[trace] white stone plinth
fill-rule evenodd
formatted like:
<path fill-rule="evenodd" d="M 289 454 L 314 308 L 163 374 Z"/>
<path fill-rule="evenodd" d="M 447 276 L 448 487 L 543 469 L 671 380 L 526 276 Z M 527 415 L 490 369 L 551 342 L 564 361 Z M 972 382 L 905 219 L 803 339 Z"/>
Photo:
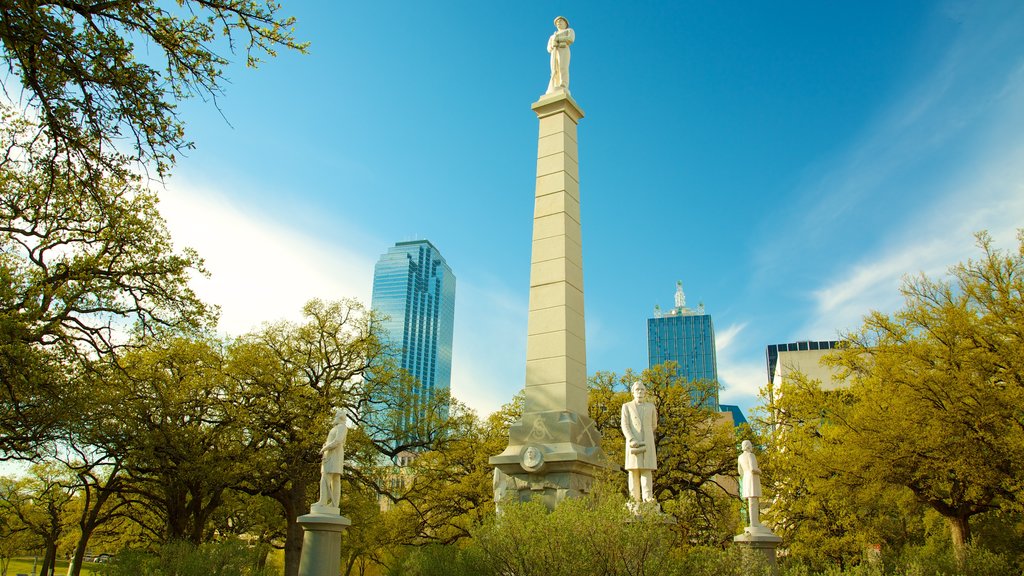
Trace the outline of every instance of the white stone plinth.
<path fill-rule="evenodd" d="M 303 545 L 298 572 L 299 576 L 339 576 L 341 568 L 341 532 L 352 524 L 348 518 L 335 514 L 312 513 L 299 517 L 297 521 L 304 531 Z"/>

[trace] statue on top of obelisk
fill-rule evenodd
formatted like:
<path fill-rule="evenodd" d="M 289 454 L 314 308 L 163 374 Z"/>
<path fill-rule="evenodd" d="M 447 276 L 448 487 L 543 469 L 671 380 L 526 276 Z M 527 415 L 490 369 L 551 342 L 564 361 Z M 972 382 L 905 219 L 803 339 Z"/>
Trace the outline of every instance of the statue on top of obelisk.
<path fill-rule="evenodd" d="M 563 16 L 559 16 L 554 19 L 556 30 L 550 37 L 547 44 L 547 50 L 550 54 L 551 77 L 545 94 L 550 94 L 562 88 L 567 94 L 569 90 L 569 73 L 570 51 L 569 47 L 574 41 L 575 37 L 573 29 L 569 27 L 568 20 Z"/>

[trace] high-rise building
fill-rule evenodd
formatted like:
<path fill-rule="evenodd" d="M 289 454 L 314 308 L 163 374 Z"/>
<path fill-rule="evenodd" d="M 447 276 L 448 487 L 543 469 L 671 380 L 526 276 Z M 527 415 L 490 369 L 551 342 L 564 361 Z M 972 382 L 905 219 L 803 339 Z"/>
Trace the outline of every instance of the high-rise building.
<path fill-rule="evenodd" d="M 414 430 L 416 422 L 424 417 L 423 406 L 440 395 L 447 401 L 450 387 L 456 280 L 450 268 L 435 246 L 425 239 L 397 243 L 381 256 L 375 267 L 372 300 L 372 308 L 386 317 L 382 324 L 384 336 L 400 357 L 400 365 L 419 381 L 412 397 L 412 406 L 406 407 L 403 417 L 411 420 L 402 423 L 405 430 Z"/>
<path fill-rule="evenodd" d="M 791 374 L 798 372 L 813 380 L 819 381 L 823 389 L 829 390 L 839 387 L 841 383 L 836 380 L 837 369 L 821 363 L 822 358 L 839 345 L 839 341 L 827 340 L 829 341 L 803 341 L 780 344 L 768 345 L 766 351 L 766 359 L 769 387 L 769 401 L 773 400 L 775 392 L 786 378 Z"/>
<path fill-rule="evenodd" d="M 694 400 L 713 410 L 718 411 L 718 378 L 714 331 L 711 315 L 705 313 L 702 304 L 695 309 L 687 308 L 681 281 L 676 284 L 675 305 L 669 312 L 664 312 L 656 305 L 653 318 L 648 318 L 648 343 L 649 367 L 669 361 L 677 362 L 680 376 L 687 380 L 702 380 L 714 383 L 714 389 L 709 398 L 695 398 Z"/>

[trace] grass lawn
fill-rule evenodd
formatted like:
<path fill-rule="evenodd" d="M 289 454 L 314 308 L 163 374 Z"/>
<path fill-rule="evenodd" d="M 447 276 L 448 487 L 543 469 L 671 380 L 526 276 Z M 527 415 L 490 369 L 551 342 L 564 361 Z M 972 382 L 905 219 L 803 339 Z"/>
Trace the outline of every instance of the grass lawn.
<path fill-rule="evenodd" d="M 6 576 L 16 576 L 19 574 L 33 575 L 33 560 L 31 557 L 13 558 L 7 568 Z M 98 570 L 104 565 L 86 562 L 83 565 L 81 576 L 99 576 Z M 55 576 L 66 576 L 69 562 L 59 559 L 56 563 Z M 37 571 L 41 563 L 41 557 L 36 566 Z"/>

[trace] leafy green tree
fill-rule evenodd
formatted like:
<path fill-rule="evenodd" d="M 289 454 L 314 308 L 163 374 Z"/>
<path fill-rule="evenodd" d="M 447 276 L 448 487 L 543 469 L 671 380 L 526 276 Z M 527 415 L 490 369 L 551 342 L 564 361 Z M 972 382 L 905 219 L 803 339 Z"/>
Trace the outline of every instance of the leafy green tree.
<path fill-rule="evenodd" d="M 0 451 L 0 455 L 34 456 L 35 450 L 57 439 L 63 422 L 71 422 L 89 397 L 79 384 L 98 359 L 110 361 L 129 343 L 132 332 L 151 336 L 162 330 L 196 331 L 213 320 L 212 310 L 202 303 L 187 285 L 191 273 L 203 273 L 201 259 L 191 250 L 176 252 L 156 207 L 156 197 L 139 183 L 139 177 L 126 172 L 94 175 L 73 162 L 38 158 L 49 145 L 45 137 L 33 136 L 31 123 L 13 118 L 9 109 L 0 108 L 0 260 Z"/>
<path fill-rule="evenodd" d="M 49 574 L 53 571 L 57 557 L 58 544 L 62 535 L 71 522 L 66 510 L 74 494 L 65 472 L 58 464 L 49 463 L 30 466 L 28 475 L 18 479 L 0 477 L 0 504 L 4 509 L 4 516 L 8 518 L 14 517 L 19 524 L 41 544 L 45 553 L 38 573 Z"/>
<path fill-rule="evenodd" d="M 610 461 L 618 464 L 624 460 L 624 442 L 620 427 L 621 405 L 630 399 L 629 386 L 639 379 L 647 387 L 649 399 L 658 408 L 658 426 L 655 433 L 659 467 L 654 476 L 654 494 L 666 512 L 676 515 L 682 520 L 677 525 L 680 540 L 688 543 L 725 544 L 737 530 L 739 518 L 736 500 L 728 495 L 727 490 L 735 471 L 737 437 L 734 429 L 718 414 L 702 407 L 703 400 L 714 393 L 714 383 L 698 381 L 687 381 L 679 375 L 676 363 L 670 362 L 643 371 L 640 375 L 628 370 L 622 377 L 599 371 L 590 381 L 590 415 L 601 432 L 603 448 Z M 625 474 L 616 474 L 614 480 L 624 487 Z"/>
<path fill-rule="evenodd" d="M 507 430 L 501 414 L 483 422 L 463 406 L 453 401 L 446 436 L 433 449 L 419 454 L 408 466 L 408 481 L 399 485 L 397 490 L 389 490 L 386 495 L 397 505 L 392 512 L 401 518 L 400 523 L 409 529 L 411 537 L 409 543 L 419 545 L 430 543 L 449 544 L 470 536 L 471 529 L 494 511 L 493 469 L 489 463 L 489 457 L 502 451 L 507 443 Z"/>
<path fill-rule="evenodd" d="M 252 470 L 237 487 L 249 493 L 269 496 L 280 504 L 286 522 L 285 555 L 285 574 L 291 576 L 297 573 L 303 535 L 296 518 L 306 512 L 319 479 L 320 448 L 328 431 L 330 416 L 334 408 L 345 408 L 354 418 L 380 388 L 390 384 L 379 369 L 372 379 L 367 373 L 370 367 L 386 362 L 386 352 L 377 335 L 372 313 L 354 300 L 331 302 L 312 300 L 303 309 L 305 319 L 303 323 L 280 322 L 238 339 L 229 347 L 227 371 L 233 386 L 231 413 L 245 428 L 255 448 Z"/>
<path fill-rule="evenodd" d="M 215 99 L 223 85 L 228 53 L 244 53 L 249 67 L 282 48 L 305 50 L 292 36 L 293 19 L 281 16 L 278 4 L 256 0 L 123 0 L 78 2 L 13 0 L 0 3 L 0 58 L 8 71 L 0 80 L 4 94 L 21 96 L 15 105 L 0 105 L 0 378 L 0 457 L 33 457 L 37 448 L 52 442 L 57 426 L 75 415 L 83 360 L 110 362 L 133 328 L 148 334 L 168 325 L 177 331 L 202 327 L 213 317 L 187 286 L 189 274 L 203 273 L 201 260 L 192 250 L 174 251 L 152 194 L 137 173 L 154 168 L 161 177 L 168 173 L 178 151 L 191 147 L 175 108 L 176 101 L 196 95 Z"/>
<path fill-rule="evenodd" d="M 212 513 L 222 504 L 227 490 L 240 483 L 240 478 L 250 472 L 248 455 L 252 452 L 251 440 L 231 414 L 235 397 L 231 395 L 224 367 L 224 355 L 216 342 L 175 338 L 131 353 L 123 359 L 123 370 L 112 374 L 121 393 L 114 398 L 109 412 L 129 448 L 123 462 L 124 490 L 133 504 L 151 512 L 131 515 L 158 541 L 183 540 L 197 545 L 209 539 Z"/>
<path fill-rule="evenodd" d="M 832 566 L 848 567 L 862 562 L 866 550 L 876 544 L 887 557 L 899 553 L 905 546 L 923 542 L 922 507 L 905 489 L 864 473 L 862 466 L 852 461 L 858 454 L 850 452 L 847 446 L 855 438 L 840 422 L 856 400 L 849 390 L 822 390 L 819 383 L 798 374 L 784 382 L 774 395 L 775 403 L 767 407 L 774 415 L 759 444 L 768 447 L 760 457 L 767 507 L 762 520 L 785 540 L 791 558 L 815 570 L 825 570 Z"/>
<path fill-rule="evenodd" d="M 347 531 L 343 542 L 347 573 L 363 573 L 372 567 L 383 567 L 392 572 L 400 569 L 413 550 L 441 546 L 459 546 L 471 537 L 473 528 L 493 515 L 493 470 L 487 459 L 506 447 L 509 425 L 520 418 L 523 405 L 522 394 L 483 421 L 456 401 L 452 402 L 445 434 L 440 434 L 431 449 L 414 453 L 410 463 L 399 466 L 381 460 L 381 454 L 362 428 L 353 430 L 349 437 L 352 465 L 348 473 L 352 498 L 344 512 L 353 514 L 353 526 Z"/>
<path fill-rule="evenodd" d="M 78 532 L 73 549 L 67 576 L 77 576 L 81 573 L 86 552 L 94 532 L 102 525 L 124 517 L 129 502 L 123 497 L 124 481 L 122 476 L 124 453 L 109 451 L 94 451 L 92 446 L 69 444 L 71 453 L 63 462 L 73 480 L 76 495 L 69 508 L 69 514 L 73 514 Z"/>
<path fill-rule="evenodd" d="M 987 234 L 977 235 L 982 257 L 952 267 L 950 279 L 932 279 L 922 275 L 907 279 L 903 285 L 904 307 L 893 314 L 870 313 L 859 332 L 846 336 L 847 345 L 836 353 L 834 360 L 848 379 L 855 402 L 849 411 L 835 417 L 849 433 L 845 448 L 859 468 L 855 474 L 905 487 L 947 520 L 958 557 L 971 540 L 970 520 L 974 515 L 1018 505 L 1024 479 L 1024 325 L 1024 233 L 1020 233 L 1017 251 L 1007 252 L 996 249 Z"/>
<path fill-rule="evenodd" d="M 669 573 L 672 563 L 673 537 L 670 529 L 658 515 L 648 514 L 638 518 L 631 516 L 621 495 L 598 490 L 595 495 L 563 502 L 550 513 L 540 502 L 510 504 L 497 519 L 492 517 L 475 531 L 471 546 L 480 550 L 481 554 L 465 557 L 473 563 L 473 570 L 464 573 L 493 574 L 542 575 L 546 576 L 586 574 L 633 575 Z"/>
<path fill-rule="evenodd" d="M 83 2 L 12 0 L 0 3 L 0 58 L 8 66 L 3 87 L 7 94 L 24 93 L 25 105 L 40 118 L 43 133 L 52 143 L 48 156 L 63 157 L 107 170 L 113 165 L 120 167 L 122 159 L 111 150 L 131 150 L 133 156 L 145 164 L 153 163 L 162 176 L 175 161 L 175 153 L 191 147 L 175 106 L 176 101 L 196 95 L 215 99 L 220 94 L 228 59 L 219 49 L 244 52 L 247 65 L 254 68 L 264 56 L 275 56 L 277 48 L 306 49 L 292 38 L 294 19 L 281 16 L 278 3 L 255 0 L 186 0 L 175 2 L 155 0 L 91 0 Z"/>

